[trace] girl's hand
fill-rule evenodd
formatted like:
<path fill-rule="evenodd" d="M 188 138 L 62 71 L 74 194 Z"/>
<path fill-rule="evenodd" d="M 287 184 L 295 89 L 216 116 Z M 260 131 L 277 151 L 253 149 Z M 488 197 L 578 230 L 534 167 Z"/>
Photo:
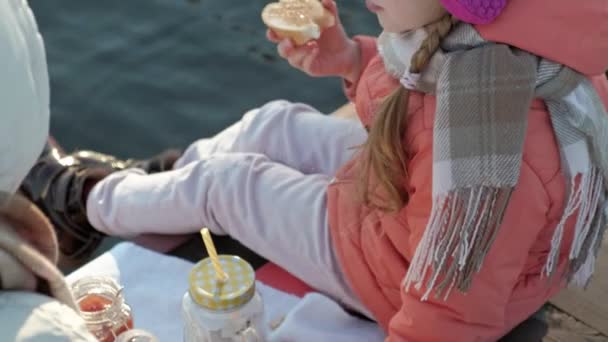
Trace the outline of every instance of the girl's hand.
<path fill-rule="evenodd" d="M 335 25 L 323 30 L 319 39 L 307 43 L 301 46 L 295 46 L 291 40 L 279 38 L 272 30 L 267 30 L 267 38 L 271 41 L 277 43 L 278 54 L 287 60 L 291 66 L 304 72 L 311 76 L 317 77 L 328 76 L 338 76 L 354 82 L 358 79 L 361 67 L 360 65 L 361 61 L 360 50 L 358 44 L 348 37 L 340 20 L 338 14 L 337 6 L 334 0 L 322 0 L 323 6 L 335 16 Z"/>

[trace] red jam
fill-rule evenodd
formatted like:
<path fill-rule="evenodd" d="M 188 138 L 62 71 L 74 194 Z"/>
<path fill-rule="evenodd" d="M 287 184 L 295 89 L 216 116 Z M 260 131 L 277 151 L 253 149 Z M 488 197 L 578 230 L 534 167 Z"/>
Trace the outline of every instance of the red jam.
<path fill-rule="evenodd" d="M 111 307 L 113 303 L 111 300 L 103 296 L 97 295 L 95 294 L 91 294 L 86 296 L 79 301 L 79 306 L 81 311 L 90 313 L 103 311 Z M 105 331 L 103 335 L 108 337 L 99 342 L 114 342 L 115 338 L 114 336 L 118 336 L 122 333 L 128 330 L 133 329 L 133 320 L 131 316 L 129 316 L 125 325 L 122 325 L 113 331 Z"/>
<path fill-rule="evenodd" d="M 113 302 L 109 299 L 105 297 L 95 294 L 91 294 L 86 296 L 79 301 L 79 306 L 81 311 L 86 312 L 97 312 L 102 311 L 106 309 L 111 306 Z"/>

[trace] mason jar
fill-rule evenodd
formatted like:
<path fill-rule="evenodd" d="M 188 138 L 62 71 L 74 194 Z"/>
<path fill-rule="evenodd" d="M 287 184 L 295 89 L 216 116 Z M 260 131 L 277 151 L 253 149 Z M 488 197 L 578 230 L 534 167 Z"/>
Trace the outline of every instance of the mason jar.
<path fill-rule="evenodd" d="M 85 277 L 72 284 L 72 292 L 78 305 L 81 315 L 85 321 L 90 332 L 101 342 L 114 342 L 117 336 L 124 332 L 133 328 L 133 320 L 130 306 L 125 301 L 122 291 L 122 287 L 111 277 Z"/>
<path fill-rule="evenodd" d="M 182 298 L 182 314 L 184 321 L 184 342 L 263 342 L 265 335 L 263 320 L 264 305 L 262 299 L 255 286 L 255 272 L 249 263 L 237 256 L 221 255 L 219 259 L 221 265 L 228 277 L 227 281 L 219 281 L 212 261 L 208 257 L 195 265 L 189 273 L 189 289 Z"/>

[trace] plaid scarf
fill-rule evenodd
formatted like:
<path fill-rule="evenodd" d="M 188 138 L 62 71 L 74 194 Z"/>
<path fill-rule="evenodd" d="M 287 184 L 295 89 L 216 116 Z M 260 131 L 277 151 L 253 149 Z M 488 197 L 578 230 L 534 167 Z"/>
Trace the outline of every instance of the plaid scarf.
<path fill-rule="evenodd" d="M 434 289 L 437 296 L 448 296 L 454 287 L 465 294 L 470 287 L 475 273 L 479 272 L 500 228 L 510 197 L 519 180 L 529 109 L 534 98 L 544 99 L 548 108 L 561 153 L 563 171 L 569 183 L 569 190 L 563 215 L 555 231 L 543 275 L 551 277 L 556 273 L 566 224 L 570 217 L 575 216 L 575 237 L 570 249 L 570 264 L 566 275 L 571 282 L 583 286 L 587 284 L 593 272 L 597 252 L 601 244 L 607 218 L 606 183 L 608 176 L 608 120 L 604 106 L 591 83 L 586 77 L 569 68 L 506 45 L 485 41 L 470 24 L 458 24 L 446 38 L 422 75 L 409 74 L 409 60 L 422 41 L 419 34 L 382 34 L 377 43 L 387 70 L 407 88 L 437 94 L 437 106 L 434 126 L 433 207 L 429 222 L 404 281 L 407 290 L 412 284 L 419 290 L 425 285 L 424 301 Z"/>

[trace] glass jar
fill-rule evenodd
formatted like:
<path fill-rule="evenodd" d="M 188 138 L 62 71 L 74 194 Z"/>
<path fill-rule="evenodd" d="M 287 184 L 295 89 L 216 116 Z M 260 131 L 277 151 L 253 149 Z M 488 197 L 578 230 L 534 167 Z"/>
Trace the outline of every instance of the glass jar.
<path fill-rule="evenodd" d="M 133 329 L 127 331 L 123 333 L 118 336 L 115 342 L 159 342 L 155 336 L 148 332 L 143 330 L 137 329 Z"/>
<path fill-rule="evenodd" d="M 133 328 L 133 322 L 131 309 L 124 299 L 122 292 L 122 288 L 112 277 L 85 277 L 75 282 L 72 286 L 72 292 L 79 307 L 81 315 L 85 321 L 90 332 L 101 342 L 114 342 L 117 336 L 124 332 Z"/>
<path fill-rule="evenodd" d="M 224 282 L 218 280 L 211 260 L 207 258 L 195 265 L 192 269 L 189 276 L 189 290 L 185 293 L 182 303 L 182 313 L 184 321 L 184 342 L 260 342 L 265 341 L 265 334 L 263 322 L 263 316 L 264 308 L 262 298 L 255 288 L 255 273 L 252 267 L 244 260 L 236 256 L 220 255 L 219 259 L 223 269 L 228 274 L 228 280 Z"/>

